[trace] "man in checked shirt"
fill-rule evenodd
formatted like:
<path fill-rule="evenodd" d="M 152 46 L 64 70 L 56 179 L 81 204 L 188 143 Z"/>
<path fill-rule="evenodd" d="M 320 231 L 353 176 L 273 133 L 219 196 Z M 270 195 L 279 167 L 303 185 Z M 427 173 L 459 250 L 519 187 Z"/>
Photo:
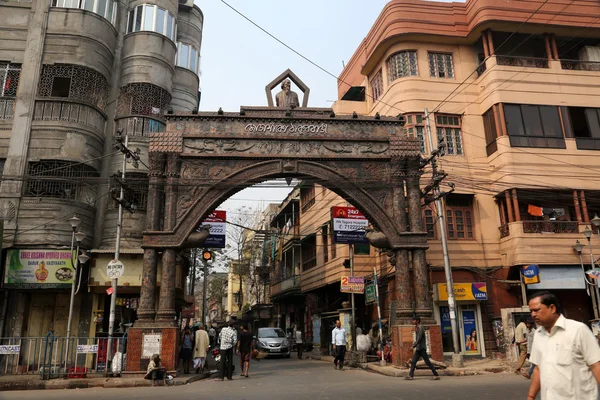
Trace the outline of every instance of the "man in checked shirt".
<path fill-rule="evenodd" d="M 227 380 L 232 380 L 233 360 L 233 352 L 237 342 L 237 333 L 233 326 L 233 322 L 229 320 L 228 326 L 222 329 L 219 335 L 221 362 L 220 374 L 218 380 L 223 381 L 226 374 Z"/>

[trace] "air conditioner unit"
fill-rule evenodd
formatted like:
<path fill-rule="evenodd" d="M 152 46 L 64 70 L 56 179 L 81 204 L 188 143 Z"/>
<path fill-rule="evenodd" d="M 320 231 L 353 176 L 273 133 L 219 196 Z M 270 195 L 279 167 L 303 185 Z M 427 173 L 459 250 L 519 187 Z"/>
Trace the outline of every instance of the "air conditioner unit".
<path fill-rule="evenodd" d="M 182 7 L 192 8 L 194 5 L 194 1 L 192 0 L 179 0 L 179 6 Z"/>

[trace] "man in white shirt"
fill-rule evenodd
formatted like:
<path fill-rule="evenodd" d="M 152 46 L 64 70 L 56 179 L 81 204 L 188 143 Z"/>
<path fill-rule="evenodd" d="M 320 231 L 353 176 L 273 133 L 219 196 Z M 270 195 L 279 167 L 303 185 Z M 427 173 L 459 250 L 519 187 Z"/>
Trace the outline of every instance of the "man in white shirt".
<path fill-rule="evenodd" d="M 598 395 L 598 383 L 600 383 L 600 348 L 596 339 L 588 327 L 582 323 L 565 318 L 560 312 L 560 306 L 556 297 L 548 292 L 541 292 L 533 295 L 529 301 L 529 306 L 533 320 L 539 327 L 535 333 L 530 361 L 536 365 L 533 374 L 527 400 L 533 400 L 541 390 L 541 400 L 565 400 L 569 399 L 586 400 L 596 400 Z"/>
<path fill-rule="evenodd" d="M 347 341 L 346 334 L 346 330 L 341 327 L 341 322 L 338 320 L 336 320 L 336 325 L 332 332 L 332 340 L 333 348 L 335 352 L 334 365 L 334 369 L 337 369 L 339 366 L 339 370 L 343 370 L 343 367 L 346 350 Z"/>
<path fill-rule="evenodd" d="M 296 327 L 295 336 L 295 343 L 296 341 L 298 359 L 302 359 L 303 347 L 303 338 L 302 332 L 299 327 Z"/>
<path fill-rule="evenodd" d="M 521 373 L 521 369 L 527 358 L 527 334 L 528 330 L 525 321 L 521 321 L 517 326 L 515 330 L 515 343 L 518 347 L 519 351 L 519 359 L 515 371 L 516 375 Z"/>

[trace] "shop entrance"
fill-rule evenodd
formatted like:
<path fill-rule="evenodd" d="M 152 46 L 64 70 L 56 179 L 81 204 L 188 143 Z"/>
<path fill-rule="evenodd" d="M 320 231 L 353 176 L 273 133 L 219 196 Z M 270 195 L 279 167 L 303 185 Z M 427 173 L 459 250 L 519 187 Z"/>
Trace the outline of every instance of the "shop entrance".
<path fill-rule="evenodd" d="M 481 356 L 485 357 L 485 349 L 482 332 L 482 327 L 480 309 L 480 305 L 476 303 L 472 304 L 458 304 L 457 309 L 457 319 L 459 331 L 459 340 L 461 348 L 461 352 L 466 355 L 475 356 Z M 444 354 L 453 354 L 452 334 L 450 320 L 448 303 L 441 303 L 436 311 L 438 313 L 441 324 L 442 336 L 442 341 Z"/>

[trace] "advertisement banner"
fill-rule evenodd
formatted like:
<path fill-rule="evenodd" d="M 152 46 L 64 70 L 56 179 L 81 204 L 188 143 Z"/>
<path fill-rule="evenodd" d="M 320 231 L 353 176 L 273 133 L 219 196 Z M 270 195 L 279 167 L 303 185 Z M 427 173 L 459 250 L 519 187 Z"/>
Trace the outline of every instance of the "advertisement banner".
<path fill-rule="evenodd" d="M 540 270 L 539 265 L 535 264 L 530 264 L 532 265 L 524 266 L 522 268 L 522 273 L 523 283 L 528 284 L 534 284 L 539 283 L 541 282 L 540 275 Z"/>
<path fill-rule="evenodd" d="M 19 354 L 20 352 L 20 345 L 0 345 L 0 355 L 10 355 Z"/>
<path fill-rule="evenodd" d="M 4 284 L 4 288 L 67 288 L 71 287 L 74 275 L 72 260 L 75 255 L 75 251 L 53 250 L 38 250 L 11 249 L 7 251 Z"/>
<path fill-rule="evenodd" d="M 77 345 L 77 353 L 82 354 L 90 354 L 97 353 L 98 351 L 98 345 L 96 344 L 92 344 L 94 345 Z"/>
<path fill-rule="evenodd" d="M 364 294 L 365 286 L 363 277 L 355 277 L 341 276 L 341 285 L 340 292 L 347 293 Z"/>
<path fill-rule="evenodd" d="M 335 206 L 331 208 L 331 213 L 333 224 L 334 241 L 337 243 L 346 244 L 363 244 L 368 243 L 366 238 L 364 229 L 369 225 L 369 223 L 365 216 L 355 208 L 350 207 Z"/>
<path fill-rule="evenodd" d="M 487 288 L 485 282 L 477 282 L 473 283 L 454 283 L 454 293 L 456 301 L 483 300 L 487 300 Z M 438 286 L 439 301 L 448 301 L 447 285 L 444 283 L 439 283 Z"/>
<path fill-rule="evenodd" d="M 465 354 L 469 355 L 478 354 L 480 353 L 477 340 L 478 338 L 476 329 L 475 310 L 462 310 L 462 317 L 465 336 Z"/>
<path fill-rule="evenodd" d="M 449 307 L 447 306 L 441 306 L 439 307 L 440 313 L 441 327 L 442 333 L 450 333 L 452 332 L 451 325 L 451 321 L 449 313 Z"/>
<path fill-rule="evenodd" d="M 365 303 L 368 305 L 376 302 L 376 296 L 375 285 L 372 283 L 365 286 Z"/>
<path fill-rule="evenodd" d="M 203 247 L 208 248 L 224 248 L 226 245 L 226 211 L 220 210 L 214 210 L 203 222 L 202 220 L 201 225 L 210 225 L 210 233 L 205 242 Z"/>

